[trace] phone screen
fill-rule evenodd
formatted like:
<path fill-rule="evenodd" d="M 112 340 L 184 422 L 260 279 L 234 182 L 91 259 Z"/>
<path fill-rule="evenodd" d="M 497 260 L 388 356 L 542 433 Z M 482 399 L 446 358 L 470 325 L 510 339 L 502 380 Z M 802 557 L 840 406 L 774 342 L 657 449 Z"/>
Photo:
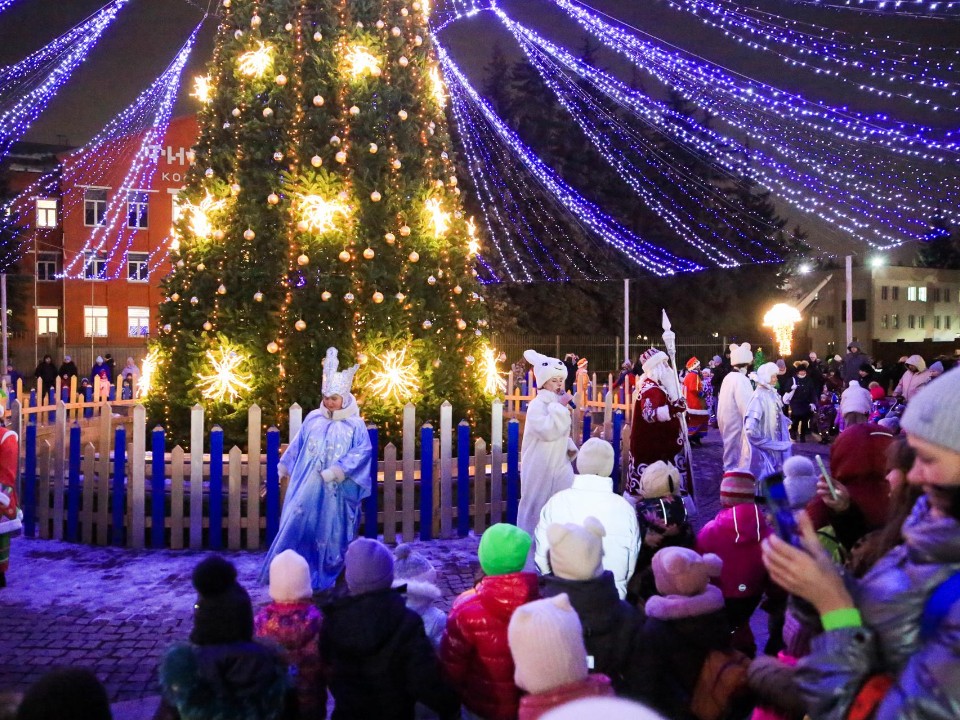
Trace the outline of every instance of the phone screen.
<path fill-rule="evenodd" d="M 777 473 L 764 479 L 769 506 L 777 535 L 783 540 L 795 546 L 800 547 L 799 532 L 795 517 L 791 508 L 783 481 L 783 474 Z"/>

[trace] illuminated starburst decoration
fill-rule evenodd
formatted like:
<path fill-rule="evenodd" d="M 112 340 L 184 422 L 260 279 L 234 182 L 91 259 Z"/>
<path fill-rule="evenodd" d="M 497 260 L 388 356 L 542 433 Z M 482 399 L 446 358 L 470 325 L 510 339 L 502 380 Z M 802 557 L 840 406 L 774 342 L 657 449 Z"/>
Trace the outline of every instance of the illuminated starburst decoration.
<path fill-rule="evenodd" d="M 451 218 L 451 214 L 442 209 L 439 199 L 435 198 L 429 198 L 425 204 L 425 210 L 428 214 L 433 228 L 434 236 L 437 238 L 444 236 L 450 228 Z"/>
<path fill-rule="evenodd" d="M 272 67 L 274 48 L 260 40 L 257 48 L 242 54 L 238 59 L 238 69 L 241 74 L 248 77 L 260 78 Z"/>
<path fill-rule="evenodd" d="M 216 402 L 235 401 L 242 393 L 251 391 L 252 374 L 241 369 L 248 363 L 247 357 L 229 343 L 223 343 L 215 350 L 209 350 L 205 353 L 210 373 L 197 373 L 197 387 L 205 398 Z"/>
<path fill-rule="evenodd" d="M 792 340 L 794 325 L 802 320 L 800 312 L 794 307 L 783 303 L 777 303 L 764 315 L 763 326 L 772 328 L 782 356 L 789 356 L 792 351 Z"/>
<path fill-rule="evenodd" d="M 297 210 L 301 221 L 305 223 L 310 230 L 317 233 L 324 233 L 335 229 L 337 217 L 349 217 L 349 207 L 340 200 L 329 200 L 317 194 L 298 195 Z"/>
<path fill-rule="evenodd" d="M 485 394 L 493 396 L 506 392 L 506 382 L 503 376 L 497 368 L 497 355 L 492 347 L 486 346 L 482 352 L 479 367 L 480 374 L 484 384 L 483 390 Z"/>
<path fill-rule="evenodd" d="M 373 372 L 371 379 L 367 385 L 368 391 L 374 396 L 386 401 L 404 402 L 412 398 L 419 390 L 420 382 L 415 362 L 407 357 L 407 348 L 398 351 L 390 350 L 375 358 L 380 363 L 380 369 Z"/>
<path fill-rule="evenodd" d="M 137 396 L 141 398 L 148 396 L 152 388 L 153 381 L 160 358 L 159 349 L 155 347 L 149 351 L 142 364 L 141 368 L 141 372 L 137 387 Z"/>
<path fill-rule="evenodd" d="M 205 104 L 210 102 L 212 98 L 213 87 L 208 76 L 196 76 L 194 80 L 193 90 L 190 95 Z"/>
<path fill-rule="evenodd" d="M 355 45 L 350 47 L 345 56 L 347 67 L 351 75 L 355 77 L 365 74 L 379 75 L 381 70 L 378 58 L 371 53 L 367 48 L 359 45 Z"/>
<path fill-rule="evenodd" d="M 186 201 L 178 205 L 177 213 L 181 216 L 189 213 L 191 230 L 198 238 L 209 238 L 213 232 L 213 228 L 210 215 L 220 211 L 226 206 L 226 200 L 217 198 L 208 191 L 204 198 L 196 205 Z"/>
<path fill-rule="evenodd" d="M 477 226 L 472 215 L 467 221 L 466 226 L 468 237 L 468 253 L 470 257 L 474 256 L 479 252 L 480 246 L 479 240 L 477 234 Z"/>
<path fill-rule="evenodd" d="M 430 93 L 439 107 L 441 108 L 445 107 L 447 101 L 446 90 L 439 68 L 435 66 L 431 69 L 429 73 Z"/>

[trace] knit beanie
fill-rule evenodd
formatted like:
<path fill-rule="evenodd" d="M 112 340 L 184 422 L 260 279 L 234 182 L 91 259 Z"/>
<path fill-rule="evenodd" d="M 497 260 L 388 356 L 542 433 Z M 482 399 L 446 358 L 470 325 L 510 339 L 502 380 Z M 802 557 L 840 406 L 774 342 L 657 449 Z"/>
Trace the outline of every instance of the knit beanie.
<path fill-rule="evenodd" d="M 416 551 L 411 544 L 404 543 L 397 546 L 394 551 L 394 585 L 401 584 L 408 581 L 435 583 L 437 579 L 437 571 L 427 558 L 422 554 Z"/>
<path fill-rule="evenodd" d="M 659 550 L 653 557 L 652 564 L 657 590 L 663 596 L 675 595 L 690 596 L 701 594 L 705 591 L 711 577 L 719 577 L 722 566 L 721 558 L 711 553 L 702 556 L 693 550 L 678 546 L 672 546 Z"/>
<path fill-rule="evenodd" d="M 51 670 L 46 673 L 27 690 L 16 713 L 17 720 L 111 720 L 112 715 L 108 697 L 104 687 L 90 670 L 78 667 Z"/>
<path fill-rule="evenodd" d="M 549 544 L 549 560 L 552 572 L 557 577 L 570 580 L 586 580 L 596 577 L 602 573 L 602 539 L 606 534 L 603 525 L 594 517 L 587 516 L 582 526 L 573 523 L 551 524 L 547 529 L 547 537 Z"/>
<path fill-rule="evenodd" d="M 641 474 L 640 485 L 641 496 L 645 499 L 653 499 L 673 495 L 679 491 L 680 474 L 676 466 L 661 460 L 648 465 Z"/>
<path fill-rule="evenodd" d="M 527 532 L 513 525 L 505 523 L 497 523 L 488 528 L 482 535 L 478 550 L 478 556 L 481 568 L 488 577 L 522 571 L 532 544 L 532 538 Z"/>
<path fill-rule="evenodd" d="M 722 507 L 730 508 L 738 504 L 755 502 L 756 479 L 751 472 L 744 470 L 733 470 L 724 472 L 720 486 L 720 502 Z"/>
<path fill-rule="evenodd" d="M 345 554 L 345 578 L 351 595 L 358 595 L 387 589 L 392 586 L 394 575 L 394 557 L 387 547 L 377 540 L 365 538 L 358 538 L 349 545 Z"/>
<path fill-rule="evenodd" d="M 588 439 L 581 447 L 577 455 L 576 461 L 577 469 L 580 474 L 587 474 L 605 477 L 610 477 L 613 469 L 614 461 L 614 450 L 612 444 L 601 438 L 597 437 Z"/>
<path fill-rule="evenodd" d="M 309 565 L 304 558 L 292 549 L 287 549 L 275 556 L 269 566 L 269 595 L 277 603 L 291 603 L 312 598 L 312 590 Z"/>
<path fill-rule="evenodd" d="M 793 455 L 783 463 L 783 483 L 791 508 L 802 508 L 817 495 L 816 488 L 819 478 L 819 474 L 810 459 L 801 455 Z"/>
<path fill-rule="evenodd" d="M 225 644 L 251 640 L 253 636 L 253 613 L 250 598 L 246 590 L 236 582 L 237 575 L 235 566 L 221 556 L 211 556 L 199 562 L 192 573 L 192 583 L 198 594 L 194 612 L 194 622 L 190 640 L 197 645 Z"/>
<path fill-rule="evenodd" d="M 901 427 L 908 433 L 925 441 L 960 454 L 960 374 L 960 366 L 941 375 L 919 390 L 909 403 L 901 419 Z"/>
<path fill-rule="evenodd" d="M 553 709 L 541 716 L 541 720 L 582 720 L 586 718 L 603 718 L 603 720 L 665 720 L 662 716 L 645 706 L 627 699 L 614 697 L 591 697 L 577 700 L 564 704 Z"/>
<path fill-rule="evenodd" d="M 586 678 L 588 674 L 587 655 L 583 638 L 583 627 L 565 592 L 551 598 L 533 601 L 520 606 L 514 612 L 508 625 L 508 642 L 515 666 L 514 681 L 518 687 L 532 694 L 542 693 Z"/>

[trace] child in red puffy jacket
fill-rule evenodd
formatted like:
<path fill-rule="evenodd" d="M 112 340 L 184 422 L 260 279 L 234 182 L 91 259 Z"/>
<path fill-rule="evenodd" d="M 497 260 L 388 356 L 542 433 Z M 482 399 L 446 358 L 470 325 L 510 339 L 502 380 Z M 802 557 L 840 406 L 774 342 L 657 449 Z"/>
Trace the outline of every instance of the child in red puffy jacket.
<path fill-rule="evenodd" d="M 501 523 L 492 526 L 483 533 L 478 551 L 480 565 L 486 575 L 475 588 L 462 594 L 455 602 L 448 617 L 446 630 L 440 645 L 440 658 L 445 674 L 459 694 L 466 712 L 463 716 L 495 720 L 512 720 L 517 717 L 521 693 L 514 680 L 515 667 L 508 642 L 508 625 L 516 608 L 539 597 L 536 573 L 522 571 L 532 543 L 530 535 L 515 526 Z"/>

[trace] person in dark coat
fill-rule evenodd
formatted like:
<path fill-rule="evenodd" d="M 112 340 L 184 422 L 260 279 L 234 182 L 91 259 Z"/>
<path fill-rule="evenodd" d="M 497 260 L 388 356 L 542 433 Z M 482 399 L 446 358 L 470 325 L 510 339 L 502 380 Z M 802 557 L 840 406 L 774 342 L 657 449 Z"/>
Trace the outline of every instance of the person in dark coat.
<path fill-rule="evenodd" d="M 7 363 L 5 376 L 8 378 L 9 388 L 16 390 L 17 386 L 17 382 L 23 380 L 23 375 L 18 371 L 12 363 Z"/>
<path fill-rule="evenodd" d="M 809 362 L 800 360 L 794 363 L 795 372 L 791 388 L 784 396 L 784 401 L 789 404 L 791 421 L 791 436 L 800 442 L 806 442 L 806 435 L 810 428 L 811 420 L 817 408 L 819 393 L 814 382 L 808 373 Z"/>
<path fill-rule="evenodd" d="M 819 358 L 816 352 L 811 351 L 808 356 L 808 375 L 814 385 L 818 398 L 823 389 L 824 380 L 826 373 L 826 368 L 823 363 Z"/>
<path fill-rule="evenodd" d="M 97 356 L 91 370 L 90 377 L 91 383 L 98 383 L 102 371 L 106 371 L 110 383 L 112 383 L 112 375 L 110 374 L 110 370 L 102 356 Z"/>
<path fill-rule="evenodd" d="M 69 384 L 70 378 L 79 376 L 78 368 L 69 355 L 66 355 L 58 370 L 58 373 L 64 383 Z"/>
<path fill-rule="evenodd" d="M 416 702 L 421 702 L 443 718 L 459 718 L 460 704 L 457 695 L 441 677 L 439 664 L 420 617 L 415 611 L 407 608 L 400 590 L 392 587 L 394 576 L 394 555 L 380 542 L 360 537 L 348 547 L 345 556 L 345 576 L 350 595 L 325 606 L 320 641 L 320 654 L 327 668 L 328 685 L 335 701 L 332 720 L 352 720 L 362 718 L 376 718 L 380 720 L 413 720 Z"/>
<path fill-rule="evenodd" d="M 565 388 L 567 392 L 574 393 L 575 391 L 575 381 L 577 370 L 578 370 L 577 363 L 579 359 L 577 355 L 573 353 L 567 353 L 564 357 L 563 364 L 567 369 L 567 375 L 565 381 Z"/>
<path fill-rule="evenodd" d="M 45 402 L 49 394 L 49 390 L 55 387 L 57 376 L 58 378 L 57 367 L 53 364 L 51 355 L 46 354 L 38 365 L 34 372 L 34 376 L 42 381 L 42 391 Z"/>
<path fill-rule="evenodd" d="M 541 595 L 549 598 L 565 593 L 580 619 L 587 653 L 593 660 L 591 671 L 609 676 L 617 695 L 640 699 L 643 683 L 638 675 L 643 669 L 641 659 L 644 649 L 643 629 L 645 617 L 642 610 L 620 599 L 612 573 L 604 570 L 601 562 L 604 528 L 597 518 L 587 517 L 582 526 L 571 524 L 553 524 L 547 530 L 550 546 L 549 554 L 552 573 L 540 578 Z"/>
<path fill-rule="evenodd" d="M 112 715 L 108 697 L 105 689 L 96 676 L 88 669 L 76 667 L 55 669 L 47 672 L 28 689 L 19 705 L 15 716 L 16 720 L 111 720 Z"/>
<path fill-rule="evenodd" d="M 852 380 L 860 380 L 859 372 L 863 363 L 872 364 L 871 358 L 862 352 L 860 344 L 854 341 L 850 343 L 847 349 L 848 351 L 842 362 L 841 375 L 845 387 Z"/>
<path fill-rule="evenodd" d="M 115 364 L 114 358 L 111 353 L 107 353 L 104 357 L 104 364 L 107 368 L 108 372 L 108 377 L 112 385 L 116 377 Z"/>

